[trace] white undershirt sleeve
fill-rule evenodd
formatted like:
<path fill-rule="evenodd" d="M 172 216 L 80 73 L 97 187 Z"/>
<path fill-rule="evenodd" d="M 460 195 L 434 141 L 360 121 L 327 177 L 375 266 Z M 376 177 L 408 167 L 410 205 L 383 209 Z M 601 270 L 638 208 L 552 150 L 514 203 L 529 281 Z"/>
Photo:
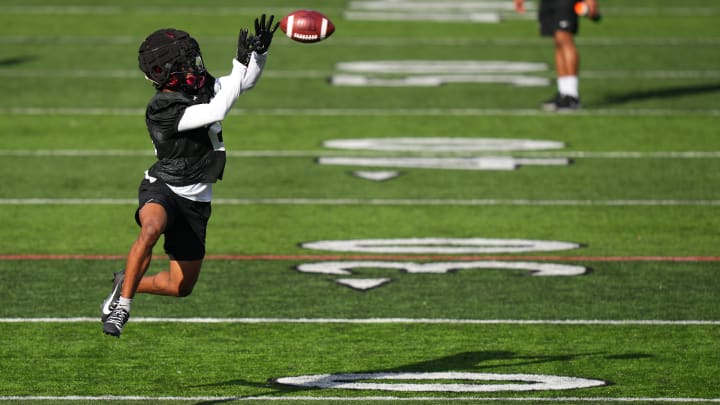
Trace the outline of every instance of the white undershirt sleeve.
<path fill-rule="evenodd" d="M 267 57 L 267 53 L 259 55 L 253 51 L 247 67 L 242 64 L 235 59 L 232 60 L 233 68 L 230 74 L 216 79 L 215 88 L 216 92 L 214 97 L 207 103 L 193 105 L 186 108 L 178 124 L 178 132 L 206 126 L 224 119 L 240 94 L 253 88 L 260 78 Z"/>

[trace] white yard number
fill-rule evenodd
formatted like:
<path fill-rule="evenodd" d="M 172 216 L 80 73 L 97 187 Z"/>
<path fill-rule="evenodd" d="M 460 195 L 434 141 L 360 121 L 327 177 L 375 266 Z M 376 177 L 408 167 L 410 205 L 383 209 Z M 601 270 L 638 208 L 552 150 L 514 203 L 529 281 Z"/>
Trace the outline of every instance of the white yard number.
<path fill-rule="evenodd" d="M 561 376 L 526 374 L 501 374 L 462 372 L 403 372 L 391 373 L 326 374 L 279 378 L 274 381 L 280 384 L 305 387 L 360 390 L 373 390 L 415 392 L 493 392 L 526 391 L 563 390 L 595 387 L 607 385 L 605 381 L 592 379 Z M 493 382 L 489 384 L 470 384 L 466 381 L 480 381 Z M 432 381 L 458 380 L 463 383 L 427 382 Z M 405 380 L 409 383 L 398 382 Z"/>
<path fill-rule="evenodd" d="M 493 138 L 462 138 L 446 137 L 412 138 L 399 137 L 401 138 L 371 138 L 328 140 L 323 143 L 324 147 L 337 149 L 409 152 L 463 153 L 482 152 L 482 155 L 470 156 L 409 157 L 405 156 L 333 157 L 318 157 L 317 162 L 322 165 L 335 165 L 392 168 L 411 168 L 457 170 L 495 170 L 502 171 L 515 170 L 519 167 L 530 165 L 555 166 L 567 166 L 571 161 L 563 157 L 516 157 L 500 155 L 492 156 L 487 153 L 522 151 L 532 151 L 564 148 L 565 144 L 561 142 L 540 140 Z"/>
<path fill-rule="evenodd" d="M 490 269 L 523 270 L 530 271 L 532 276 L 573 276 L 586 274 L 587 269 L 582 266 L 548 263 L 503 261 L 467 261 L 422 263 L 382 261 L 339 261 L 335 262 L 324 262 L 301 264 L 298 268 L 300 272 L 339 275 L 350 275 L 352 269 L 367 268 L 380 268 L 402 270 L 411 274 L 444 274 L 454 270 L 471 269 Z"/>
<path fill-rule="evenodd" d="M 554 251 L 575 249 L 580 246 L 576 243 L 553 241 L 546 241 L 519 239 L 455 238 L 409 238 L 407 239 L 372 239 L 356 240 L 322 241 L 303 243 L 301 246 L 308 249 L 349 252 L 389 253 L 459 254 L 488 253 L 513 253 L 543 251 Z"/>
<path fill-rule="evenodd" d="M 581 246 L 576 243 L 556 241 L 544 241 L 520 239 L 452 238 L 411 238 L 409 239 L 377 239 L 330 241 L 322 241 L 303 243 L 302 247 L 310 249 L 346 252 L 381 253 L 394 253 L 398 254 L 419 253 L 429 254 L 514 253 L 540 251 L 554 251 L 575 249 Z M 352 275 L 352 270 L 366 268 L 401 270 L 411 274 L 431 273 L 444 274 L 454 270 L 490 269 L 513 270 L 526 270 L 533 276 L 576 276 L 586 274 L 587 268 L 576 265 L 515 261 L 482 260 L 420 263 L 404 261 L 355 260 L 357 261 L 329 261 L 313 263 L 305 263 L 298 266 L 297 270 L 304 273 L 322 274 L 344 276 Z M 364 291 L 379 287 L 391 281 L 391 278 L 338 278 L 334 282 L 357 290 Z"/>

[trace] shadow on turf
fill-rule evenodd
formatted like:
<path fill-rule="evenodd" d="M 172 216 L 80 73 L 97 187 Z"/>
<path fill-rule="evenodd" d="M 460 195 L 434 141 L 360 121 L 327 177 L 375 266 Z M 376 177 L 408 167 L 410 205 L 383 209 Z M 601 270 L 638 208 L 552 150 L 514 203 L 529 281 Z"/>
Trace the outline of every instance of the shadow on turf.
<path fill-rule="evenodd" d="M 437 371 L 460 370 L 481 370 L 495 368 L 513 367 L 561 361 L 562 362 L 569 361 L 580 357 L 593 356 L 599 355 L 600 353 L 577 354 L 555 355 L 525 356 L 520 356 L 513 352 L 505 351 L 479 351 L 477 352 L 469 352 L 459 353 L 455 355 L 399 367 L 391 370 L 384 370 L 387 372 L 420 372 Z"/>
<path fill-rule="evenodd" d="M 522 366 L 556 362 L 566 362 L 580 358 L 593 357 L 600 357 L 607 360 L 631 360 L 651 358 L 652 355 L 641 353 L 628 353 L 607 355 L 606 353 L 586 353 L 551 355 L 540 355 L 522 356 L 510 351 L 475 351 L 460 353 L 450 356 L 388 369 L 356 371 L 338 371 L 338 373 L 359 373 L 363 374 L 403 372 L 432 372 L 455 371 L 469 371 Z M 236 379 L 217 383 L 194 386 L 193 388 L 202 387 L 216 387 L 239 386 L 267 389 L 271 387 L 274 391 L 259 395 L 251 395 L 255 397 L 262 396 L 274 397 L 281 394 L 322 389 L 310 387 L 293 387 L 275 383 L 272 379 L 265 383 L 259 383 L 240 379 Z M 199 402 L 198 405 L 206 405 L 230 402 L 242 399 L 242 397 L 237 397 L 224 400 Z"/>
<path fill-rule="evenodd" d="M 718 92 L 720 91 L 720 83 L 710 83 L 701 85 L 683 86 L 664 88 L 642 91 L 631 92 L 620 94 L 608 95 L 596 105 L 599 106 L 604 106 L 627 103 L 627 102 L 640 101 L 652 99 L 657 99 L 670 98 Z"/>
<path fill-rule="evenodd" d="M 18 65 L 37 59 L 37 57 L 35 56 L 22 56 L 18 57 L 14 57 L 10 58 L 0 59 L 0 67 L 8 67 Z"/>

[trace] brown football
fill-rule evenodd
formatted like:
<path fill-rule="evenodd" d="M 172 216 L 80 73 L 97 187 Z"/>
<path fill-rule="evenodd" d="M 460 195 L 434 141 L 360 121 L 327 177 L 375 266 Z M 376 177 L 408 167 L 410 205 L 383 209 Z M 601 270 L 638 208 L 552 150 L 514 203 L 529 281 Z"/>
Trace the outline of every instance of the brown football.
<path fill-rule="evenodd" d="M 319 12 L 314 10 L 297 10 L 284 17 L 280 22 L 280 29 L 290 38 L 298 42 L 307 43 L 312 43 L 321 41 L 331 36 L 335 30 L 335 26 L 326 16 Z"/>

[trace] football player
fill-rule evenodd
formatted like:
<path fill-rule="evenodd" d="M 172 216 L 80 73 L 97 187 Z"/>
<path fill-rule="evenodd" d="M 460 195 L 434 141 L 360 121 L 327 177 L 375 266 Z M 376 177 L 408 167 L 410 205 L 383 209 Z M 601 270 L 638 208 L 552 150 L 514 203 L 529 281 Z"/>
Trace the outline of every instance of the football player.
<path fill-rule="evenodd" d="M 576 110 L 581 108 L 578 77 L 579 67 L 579 53 L 573 38 L 578 32 L 579 20 L 574 8 L 578 0 L 540 0 L 538 18 L 540 25 L 540 35 L 553 37 L 555 46 L 555 61 L 557 77 L 557 92 L 555 96 L 543 104 L 543 109 L 552 111 L 569 110 Z M 597 21 L 599 15 L 598 0 L 584 0 L 588 8 L 587 17 Z M 524 0 L 514 0 L 516 11 L 521 13 L 525 12 Z"/>
<path fill-rule="evenodd" d="M 216 79 L 206 69 L 198 43 L 186 32 L 172 28 L 156 30 L 141 43 L 139 51 L 139 67 L 157 90 L 147 105 L 145 120 L 158 160 L 146 171 L 139 187 L 139 206 L 134 216 L 141 230 L 128 253 L 125 270 L 115 273 L 112 292 L 101 305 L 101 316 L 104 334 L 119 337 L 129 317 L 132 300 L 136 293 L 146 293 L 182 297 L 189 295 L 198 279 L 205 253 L 206 228 L 211 212 L 212 185 L 222 178 L 226 157 L 221 124 L 239 95 L 255 86 L 262 73 L 277 23 L 273 26 L 274 15 L 268 18 L 263 14 L 254 24 L 254 34 L 244 28 L 240 30 L 236 54 L 230 74 Z M 169 258 L 169 269 L 152 275 L 144 275 L 151 261 L 152 249 L 162 234 L 164 237 L 164 249 Z"/>

